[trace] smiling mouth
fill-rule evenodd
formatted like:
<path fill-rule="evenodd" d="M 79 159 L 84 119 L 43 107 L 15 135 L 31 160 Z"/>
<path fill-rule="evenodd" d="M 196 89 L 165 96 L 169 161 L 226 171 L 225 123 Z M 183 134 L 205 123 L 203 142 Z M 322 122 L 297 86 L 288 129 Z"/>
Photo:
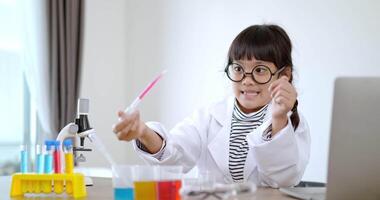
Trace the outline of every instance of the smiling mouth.
<path fill-rule="evenodd" d="M 259 95 L 260 92 L 252 91 L 241 91 L 241 94 L 249 96 L 255 96 Z"/>

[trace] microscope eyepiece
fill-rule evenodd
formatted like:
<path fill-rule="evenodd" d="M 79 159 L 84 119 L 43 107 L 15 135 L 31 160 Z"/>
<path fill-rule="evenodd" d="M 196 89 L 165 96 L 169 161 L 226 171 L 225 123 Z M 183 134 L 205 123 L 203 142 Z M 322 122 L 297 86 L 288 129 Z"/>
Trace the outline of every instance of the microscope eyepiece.
<path fill-rule="evenodd" d="M 81 98 L 78 99 L 77 110 L 77 117 L 75 120 L 75 124 L 79 125 L 78 126 L 78 133 L 80 133 L 88 130 L 91 129 L 88 118 L 89 108 L 89 99 Z"/>
<path fill-rule="evenodd" d="M 77 108 L 77 114 L 78 116 L 82 114 L 83 114 L 87 115 L 89 112 L 89 99 L 81 98 L 78 99 Z"/>

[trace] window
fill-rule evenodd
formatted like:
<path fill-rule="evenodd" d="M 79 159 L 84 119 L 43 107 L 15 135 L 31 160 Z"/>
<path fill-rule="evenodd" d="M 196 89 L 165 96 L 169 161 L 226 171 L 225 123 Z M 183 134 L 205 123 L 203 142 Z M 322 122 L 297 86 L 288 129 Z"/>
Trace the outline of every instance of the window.
<path fill-rule="evenodd" d="M 6 175 L 18 171 L 19 161 L 19 146 L 22 144 L 28 144 L 30 140 L 30 126 L 31 114 L 32 116 L 30 97 L 22 67 L 20 62 L 21 58 L 20 48 L 22 39 L 20 30 L 21 26 L 17 8 L 17 2 L 13 0 L 0 0 L 0 22 L 1 26 L 0 31 L 0 175 Z"/>

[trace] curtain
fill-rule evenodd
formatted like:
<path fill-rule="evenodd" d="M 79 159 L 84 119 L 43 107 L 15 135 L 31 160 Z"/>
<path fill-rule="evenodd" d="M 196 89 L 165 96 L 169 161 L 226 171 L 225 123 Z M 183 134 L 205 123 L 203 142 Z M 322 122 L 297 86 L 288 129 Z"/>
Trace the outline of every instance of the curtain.
<path fill-rule="evenodd" d="M 36 104 L 36 108 L 39 122 L 44 133 L 52 133 L 51 138 L 55 138 L 60 130 L 68 123 L 74 121 L 76 110 L 76 102 L 79 94 L 82 50 L 84 23 L 84 0 L 20 0 L 19 2 L 22 7 L 23 25 L 24 38 L 23 45 L 23 64 L 32 99 Z M 44 135 L 39 137 L 46 139 Z"/>
<path fill-rule="evenodd" d="M 50 91 L 52 122 L 53 131 L 56 133 L 68 123 L 74 121 L 76 110 L 76 105 L 79 93 L 80 76 L 81 68 L 81 64 L 84 22 L 83 18 L 84 14 L 84 0 L 52 0 L 48 1 L 49 38 L 49 50 L 50 54 L 49 59 L 49 82 L 51 86 Z"/>

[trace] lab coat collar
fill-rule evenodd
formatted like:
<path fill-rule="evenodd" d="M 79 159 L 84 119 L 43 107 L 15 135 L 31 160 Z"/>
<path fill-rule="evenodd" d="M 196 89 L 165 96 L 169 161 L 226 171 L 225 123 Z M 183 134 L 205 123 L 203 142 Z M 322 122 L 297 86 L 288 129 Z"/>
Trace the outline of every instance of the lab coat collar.
<path fill-rule="evenodd" d="M 213 117 L 217 120 L 219 124 L 223 126 L 224 125 L 230 121 L 231 121 L 232 117 L 233 107 L 234 107 L 235 97 L 231 96 L 229 97 L 228 97 L 222 101 L 217 102 L 213 107 L 212 105 L 210 112 Z"/>

